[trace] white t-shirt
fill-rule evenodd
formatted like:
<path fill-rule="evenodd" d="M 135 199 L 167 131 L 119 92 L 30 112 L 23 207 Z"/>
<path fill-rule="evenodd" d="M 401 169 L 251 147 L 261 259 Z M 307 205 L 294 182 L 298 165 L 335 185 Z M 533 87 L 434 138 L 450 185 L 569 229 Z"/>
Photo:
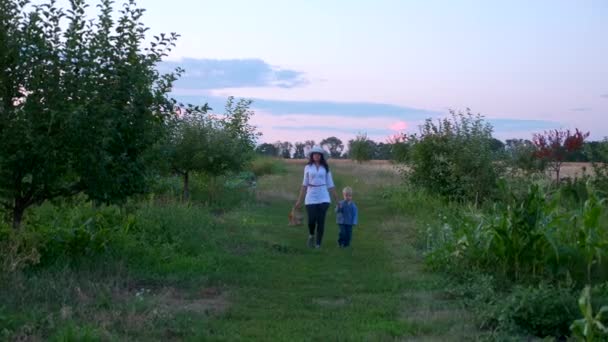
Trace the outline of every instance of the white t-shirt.
<path fill-rule="evenodd" d="M 306 197 L 305 198 L 305 205 L 312 204 L 327 203 L 331 203 L 330 195 L 328 189 L 334 188 L 334 185 L 331 173 L 326 171 L 325 167 L 321 166 L 317 167 L 314 163 L 310 165 L 306 165 L 304 169 L 304 176 L 302 185 L 307 187 Z"/>

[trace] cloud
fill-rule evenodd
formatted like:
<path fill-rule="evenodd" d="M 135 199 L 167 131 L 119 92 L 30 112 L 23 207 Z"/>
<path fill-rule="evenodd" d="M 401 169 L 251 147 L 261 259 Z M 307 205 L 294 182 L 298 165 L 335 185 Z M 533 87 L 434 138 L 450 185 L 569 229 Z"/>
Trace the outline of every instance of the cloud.
<path fill-rule="evenodd" d="M 394 131 L 400 131 L 405 130 L 408 128 L 408 124 L 406 122 L 402 121 L 398 121 L 398 122 L 393 123 L 389 128 Z"/>
<path fill-rule="evenodd" d="M 608 93 L 606 94 L 599 95 L 601 96 L 599 97 L 606 98 L 608 99 Z"/>
<path fill-rule="evenodd" d="M 328 135 L 334 135 L 342 139 L 350 139 L 359 133 L 367 133 L 370 138 L 381 141 L 398 131 L 416 132 L 425 119 L 430 118 L 436 119 L 447 116 L 447 111 L 434 111 L 383 103 L 359 102 L 302 101 L 258 99 L 253 99 L 252 109 L 257 113 L 252 117 L 253 122 L 263 134 L 262 141 L 288 140 L 293 141 L 305 140 Z M 528 119 L 492 118 L 485 117 L 487 121 L 493 126 L 495 134 L 501 137 L 525 137 L 535 132 L 562 127 L 562 123 L 553 121 Z M 184 103 L 200 104 L 207 103 L 213 108 L 213 112 L 222 113 L 226 101 L 225 97 L 208 93 L 200 96 L 188 95 L 176 96 L 177 100 Z"/>
<path fill-rule="evenodd" d="M 299 114 L 305 114 L 313 116 L 322 116 L 333 115 L 354 118 L 387 117 L 405 120 L 422 120 L 427 118 L 436 117 L 443 113 L 440 112 L 382 103 L 360 102 L 305 101 L 274 100 L 262 99 L 254 99 L 252 107 L 257 110 L 262 110 L 271 113 L 276 116 Z M 216 110 L 223 108 L 225 102 L 225 98 L 217 96 L 197 96 L 187 95 L 185 96 L 176 96 L 177 100 L 184 103 L 201 104 L 208 102 L 210 106 Z"/>
<path fill-rule="evenodd" d="M 586 112 L 591 111 L 591 108 L 587 107 L 576 107 L 578 108 L 574 108 L 570 109 L 571 111 L 580 112 Z"/>
<path fill-rule="evenodd" d="M 346 133 L 354 135 L 361 133 L 366 133 L 370 135 L 380 135 L 382 136 L 387 135 L 387 136 L 391 133 L 388 129 L 368 128 L 347 128 L 343 127 L 323 126 L 272 126 L 272 129 L 279 130 L 304 131 L 318 131 L 340 133 Z"/>
<path fill-rule="evenodd" d="M 249 87 L 269 87 L 292 88 L 305 85 L 309 82 L 302 72 L 272 66 L 260 59 L 226 59 L 228 60 L 184 58 L 178 61 L 163 61 L 158 66 L 158 70 L 163 73 L 172 71 L 178 67 L 182 68 L 186 71 L 174 85 L 176 89 L 215 89 Z"/>
<path fill-rule="evenodd" d="M 494 127 L 494 131 L 501 132 L 509 132 L 530 131 L 545 130 L 549 129 L 558 128 L 562 125 L 557 122 L 542 120 L 513 119 L 492 119 L 490 118 L 486 120 Z"/>

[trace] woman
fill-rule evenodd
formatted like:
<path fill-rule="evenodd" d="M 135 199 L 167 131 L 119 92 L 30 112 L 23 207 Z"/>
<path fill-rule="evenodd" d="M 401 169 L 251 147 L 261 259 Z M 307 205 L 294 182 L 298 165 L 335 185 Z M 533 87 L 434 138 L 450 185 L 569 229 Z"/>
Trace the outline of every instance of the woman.
<path fill-rule="evenodd" d="M 324 231 L 326 213 L 331 201 L 329 192 L 331 192 L 337 204 L 339 202 L 329 167 L 326 158 L 326 151 L 316 145 L 308 153 L 309 160 L 304 169 L 304 176 L 302 186 L 295 207 L 300 208 L 305 194 L 305 202 L 308 218 L 309 235 L 308 240 L 308 247 L 320 248 Z M 316 232 L 316 242 L 315 239 L 315 230 Z"/>

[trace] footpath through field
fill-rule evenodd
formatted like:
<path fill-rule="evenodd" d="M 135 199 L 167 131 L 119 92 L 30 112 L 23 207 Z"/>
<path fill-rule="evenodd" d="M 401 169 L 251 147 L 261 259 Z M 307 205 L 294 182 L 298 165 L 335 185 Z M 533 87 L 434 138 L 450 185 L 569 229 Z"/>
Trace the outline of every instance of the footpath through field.
<path fill-rule="evenodd" d="M 306 248 L 307 232 L 305 226 L 287 227 L 287 214 L 294 201 L 302 176 L 302 164 L 289 164 L 287 174 L 262 177 L 258 186 L 258 203 L 228 214 L 226 220 L 240 226 L 251 239 L 266 247 L 259 252 L 243 253 L 243 257 L 250 258 L 250 268 L 247 273 L 233 279 L 224 279 L 230 294 L 229 310 L 206 323 L 215 338 L 221 339 L 281 341 L 374 341 L 397 340 L 428 341 L 458 341 L 475 339 L 475 330 L 470 323 L 469 314 L 447 296 L 440 277 L 424 270 L 422 257 L 414 247 L 414 226 L 407 218 L 391 211 L 382 196 L 382 189 L 398 184 L 399 178 L 388 164 L 356 164 L 348 162 L 330 164 L 338 189 L 350 184 L 354 190 L 354 198 L 360 210 L 360 225 L 354 229 L 352 249 L 339 249 L 337 245 L 337 227 L 332 205 L 328 215 L 326 232 L 322 248 L 318 250 Z"/>

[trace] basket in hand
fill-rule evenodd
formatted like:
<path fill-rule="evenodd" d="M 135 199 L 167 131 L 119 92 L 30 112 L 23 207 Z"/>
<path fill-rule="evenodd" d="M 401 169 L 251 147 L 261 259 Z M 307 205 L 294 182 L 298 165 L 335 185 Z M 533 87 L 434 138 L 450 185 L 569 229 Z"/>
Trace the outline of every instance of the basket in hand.
<path fill-rule="evenodd" d="M 303 222 L 303 213 L 299 210 L 298 210 L 294 207 L 293 206 L 288 216 L 289 218 L 289 226 L 297 226 L 302 224 Z"/>

